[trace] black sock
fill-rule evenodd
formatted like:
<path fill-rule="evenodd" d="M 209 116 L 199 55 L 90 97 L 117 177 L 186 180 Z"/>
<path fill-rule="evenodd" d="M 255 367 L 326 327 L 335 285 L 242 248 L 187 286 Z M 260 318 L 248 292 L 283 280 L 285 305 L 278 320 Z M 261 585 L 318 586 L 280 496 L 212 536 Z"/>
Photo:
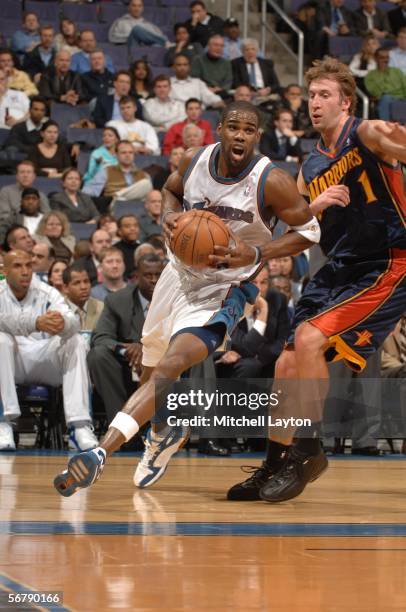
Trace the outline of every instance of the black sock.
<path fill-rule="evenodd" d="M 320 438 L 299 438 L 296 444 L 296 448 L 302 452 L 306 453 L 308 455 L 316 455 L 320 453 L 321 449 L 321 445 Z"/>
<path fill-rule="evenodd" d="M 266 456 L 265 463 L 268 468 L 273 471 L 278 471 L 282 466 L 285 459 L 286 454 L 290 447 L 291 446 L 281 444 L 272 440 L 268 440 L 267 447 L 267 452 Z"/>

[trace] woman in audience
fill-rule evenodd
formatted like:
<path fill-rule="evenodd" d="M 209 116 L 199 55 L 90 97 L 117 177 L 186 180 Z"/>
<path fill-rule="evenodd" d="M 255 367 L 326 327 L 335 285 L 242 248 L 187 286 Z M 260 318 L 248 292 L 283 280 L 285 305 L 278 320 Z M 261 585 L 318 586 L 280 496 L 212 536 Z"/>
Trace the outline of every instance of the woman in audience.
<path fill-rule="evenodd" d="M 56 258 L 69 264 L 72 258 L 75 245 L 75 238 L 70 232 L 70 225 L 66 215 L 58 211 L 50 211 L 44 215 L 39 224 L 34 239 L 38 242 L 44 242 L 54 249 Z"/>
<path fill-rule="evenodd" d="M 63 281 L 62 277 L 64 270 L 68 267 L 67 262 L 57 259 L 51 264 L 48 274 L 48 283 L 62 293 L 63 285 Z"/>
<path fill-rule="evenodd" d="M 380 44 L 373 34 L 365 36 L 360 52 L 354 55 L 349 66 L 352 73 L 355 77 L 357 85 L 365 92 L 365 87 L 363 82 L 364 78 L 368 73 L 370 71 L 376 69 L 377 65 L 374 56 L 376 51 L 380 46 Z"/>
<path fill-rule="evenodd" d="M 80 172 L 74 168 L 70 168 L 65 170 L 62 176 L 63 192 L 51 194 L 50 205 L 53 210 L 58 210 L 64 213 L 70 222 L 79 223 L 93 223 L 97 221 L 99 213 L 91 197 L 80 191 L 82 180 Z"/>
<path fill-rule="evenodd" d="M 175 42 L 171 44 L 166 53 L 164 59 L 165 66 L 171 66 L 173 65 L 176 54 L 181 53 L 189 57 L 191 64 L 195 56 L 203 54 L 203 49 L 200 43 L 190 43 L 190 34 L 187 25 L 183 23 L 175 23 L 174 30 Z"/>
<path fill-rule="evenodd" d="M 54 42 L 54 46 L 57 53 L 61 50 L 68 51 L 72 55 L 75 53 L 82 51 L 78 44 L 79 34 L 78 30 L 75 23 L 69 19 L 65 18 L 60 21 L 60 32 L 55 37 Z"/>
<path fill-rule="evenodd" d="M 103 145 L 97 148 L 92 152 L 90 157 L 87 171 L 83 177 L 84 184 L 88 183 L 97 173 L 102 168 L 108 165 L 117 165 L 116 146 L 120 139 L 118 132 L 114 127 L 106 127 L 103 131 L 103 138 L 102 136 Z"/>
<path fill-rule="evenodd" d="M 49 120 L 43 124 L 41 131 L 41 142 L 33 146 L 28 156 L 29 160 L 33 162 L 36 170 L 37 175 L 46 176 L 53 178 L 58 178 L 62 175 L 63 171 L 72 165 L 72 161 L 68 146 L 64 143 L 58 143 L 59 131 L 58 125 L 55 121 Z"/>
<path fill-rule="evenodd" d="M 148 62 L 144 60 L 138 60 L 134 62 L 130 68 L 131 80 L 131 87 L 130 94 L 136 99 L 147 99 L 152 93 L 152 77 L 150 68 Z"/>
<path fill-rule="evenodd" d="M 100 215 L 99 219 L 97 223 L 97 229 L 103 229 L 107 231 L 111 238 L 113 244 L 121 240 L 117 233 L 118 231 L 118 227 L 117 222 L 114 216 L 108 213 L 104 214 Z"/>

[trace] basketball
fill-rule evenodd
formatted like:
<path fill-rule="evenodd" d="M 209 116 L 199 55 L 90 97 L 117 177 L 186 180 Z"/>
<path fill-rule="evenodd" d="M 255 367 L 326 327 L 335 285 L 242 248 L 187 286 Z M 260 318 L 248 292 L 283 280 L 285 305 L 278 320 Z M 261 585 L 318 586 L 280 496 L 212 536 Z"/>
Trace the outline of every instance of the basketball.
<path fill-rule="evenodd" d="M 173 237 L 171 241 L 171 251 L 185 264 L 197 268 L 204 268 L 209 266 L 208 256 L 214 253 L 214 246 L 220 246 L 227 247 L 229 243 L 230 235 L 227 227 L 218 216 L 206 210 L 193 209 L 181 215 L 177 221 L 177 226 L 173 232 Z"/>

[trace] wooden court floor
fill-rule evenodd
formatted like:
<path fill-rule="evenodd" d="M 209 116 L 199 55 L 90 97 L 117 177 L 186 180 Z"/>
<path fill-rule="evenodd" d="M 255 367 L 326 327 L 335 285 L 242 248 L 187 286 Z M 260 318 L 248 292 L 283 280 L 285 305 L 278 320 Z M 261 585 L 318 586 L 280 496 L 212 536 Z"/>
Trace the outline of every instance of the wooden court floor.
<path fill-rule="evenodd" d="M 328 472 L 294 501 L 283 504 L 226 502 L 225 492 L 229 486 L 242 479 L 241 464 L 258 464 L 259 460 L 243 458 L 219 459 L 199 457 L 185 453 L 172 461 L 164 478 L 153 488 L 141 492 L 132 486 L 132 476 L 137 457 L 126 455 L 113 457 L 96 486 L 67 499 L 58 496 L 52 487 L 53 476 L 66 464 L 66 456 L 48 455 L 0 454 L 0 609 L 16 610 L 18 606 L 4 607 L 8 594 L 63 592 L 63 605 L 43 604 L 25 609 L 77 610 L 91 612 L 117 610 L 140 612 L 176 611 L 217 612 L 229 611 L 384 612 L 406 610 L 406 461 L 402 459 L 358 460 L 332 460 Z"/>

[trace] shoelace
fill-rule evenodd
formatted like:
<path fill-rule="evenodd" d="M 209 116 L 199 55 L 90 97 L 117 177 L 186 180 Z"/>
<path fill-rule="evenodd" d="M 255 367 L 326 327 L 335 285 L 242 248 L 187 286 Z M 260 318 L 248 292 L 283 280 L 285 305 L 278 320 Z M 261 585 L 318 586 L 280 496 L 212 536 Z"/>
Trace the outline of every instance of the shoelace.
<path fill-rule="evenodd" d="M 250 473 L 253 475 L 246 481 L 250 481 L 255 482 L 256 480 L 260 480 L 269 474 L 269 469 L 262 465 L 260 467 L 254 466 L 250 466 L 246 465 L 248 466 L 241 466 L 241 470 L 246 473 Z"/>

